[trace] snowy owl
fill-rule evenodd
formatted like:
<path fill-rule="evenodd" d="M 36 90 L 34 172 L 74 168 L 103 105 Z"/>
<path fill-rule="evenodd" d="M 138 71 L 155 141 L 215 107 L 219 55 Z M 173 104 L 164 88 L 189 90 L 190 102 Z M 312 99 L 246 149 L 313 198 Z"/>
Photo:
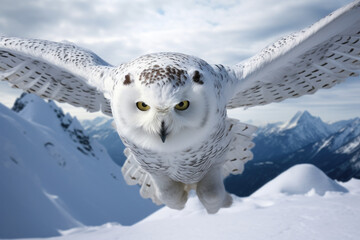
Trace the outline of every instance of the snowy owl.
<path fill-rule="evenodd" d="M 91 112 L 100 111 L 114 118 L 114 126 L 126 147 L 125 152 L 127 159 L 121 170 L 128 184 L 139 184 L 141 196 L 175 209 L 182 209 L 187 201 L 189 189 L 194 189 L 208 213 L 216 213 L 220 208 L 230 206 L 232 202 L 231 196 L 224 190 L 223 179 L 229 174 L 238 174 L 243 171 L 244 163 L 252 159 L 252 135 L 257 128 L 227 117 L 227 109 L 260 105 L 313 93 L 322 88 L 329 88 L 351 76 L 358 76 L 360 68 L 360 1 L 356 1 L 331 14 L 310 27 L 283 38 L 269 46 L 253 57 L 234 66 L 212 65 L 199 58 L 179 53 L 157 53 L 145 55 L 119 66 L 112 66 L 90 51 L 76 46 L 70 43 L 62 43 L 40 40 L 0 37 L 0 78 L 9 82 L 14 86 L 43 97 L 82 107 Z"/>

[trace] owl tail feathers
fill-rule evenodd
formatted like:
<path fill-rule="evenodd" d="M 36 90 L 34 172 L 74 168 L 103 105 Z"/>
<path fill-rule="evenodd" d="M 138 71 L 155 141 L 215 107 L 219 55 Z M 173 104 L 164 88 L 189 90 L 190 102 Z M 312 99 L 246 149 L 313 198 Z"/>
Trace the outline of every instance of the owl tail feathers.
<path fill-rule="evenodd" d="M 252 141 L 253 135 L 256 131 L 257 127 L 248 124 L 242 123 L 235 119 L 228 119 L 227 125 L 228 123 L 229 134 L 232 134 L 232 139 L 230 143 L 229 149 L 226 156 L 226 161 L 223 166 L 223 176 L 225 177 L 231 174 L 240 174 L 243 172 L 245 163 L 253 158 L 253 153 L 252 155 L 251 149 L 256 145 Z"/>
<path fill-rule="evenodd" d="M 141 186 L 140 191 L 140 195 L 144 198 L 150 198 L 155 204 L 160 205 L 163 203 L 157 198 L 156 193 L 155 184 L 152 179 L 149 173 L 142 169 L 131 152 L 127 147 L 124 151 L 124 153 L 127 158 L 122 168 L 122 173 L 125 180 L 128 185 L 134 185 L 138 184 Z"/>

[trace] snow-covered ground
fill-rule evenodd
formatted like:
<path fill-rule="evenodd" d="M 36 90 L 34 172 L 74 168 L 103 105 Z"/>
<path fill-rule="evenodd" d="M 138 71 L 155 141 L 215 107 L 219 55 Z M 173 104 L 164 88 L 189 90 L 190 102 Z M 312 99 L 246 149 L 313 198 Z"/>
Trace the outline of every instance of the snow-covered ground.
<path fill-rule="evenodd" d="M 24 95 L 18 103 L 18 112 L 14 112 L 0 104 L 0 238 L 46 237 L 58 235 L 58 230 L 91 225 L 99 225 L 109 222 L 118 222 L 128 226 L 135 223 L 152 213 L 159 208 L 150 201 L 141 198 L 138 188 L 129 186 L 125 182 L 122 176 L 120 167 L 113 162 L 102 145 L 86 136 L 83 129 L 77 120 L 66 114 L 52 102 L 47 103 L 34 95 Z"/>
<path fill-rule="evenodd" d="M 242 198 L 233 196 L 234 202 L 230 208 L 220 210 L 216 215 L 208 215 L 198 200 L 194 195 L 189 199 L 185 209 L 181 211 L 172 210 L 165 207 L 159 210 L 142 221 L 130 227 L 110 223 L 95 227 L 82 227 L 62 232 L 63 236 L 52 238 L 58 240 L 79 240 L 84 239 L 88 240 L 143 239 L 224 239 L 287 239 L 337 239 L 359 239 L 360 233 L 360 180 L 352 180 L 344 184 L 340 184 L 330 179 L 313 165 L 303 164 L 291 168 L 267 184 L 250 197 Z"/>

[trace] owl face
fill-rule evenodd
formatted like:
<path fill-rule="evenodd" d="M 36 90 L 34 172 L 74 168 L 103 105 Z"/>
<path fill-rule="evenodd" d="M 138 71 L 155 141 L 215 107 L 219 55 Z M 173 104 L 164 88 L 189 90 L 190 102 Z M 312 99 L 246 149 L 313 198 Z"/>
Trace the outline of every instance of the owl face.
<path fill-rule="evenodd" d="M 119 83 L 114 91 L 112 103 L 113 114 L 119 135 L 124 137 L 129 141 L 144 148 L 165 152 L 181 150 L 192 146 L 205 138 L 211 129 L 215 124 L 214 120 L 218 108 L 213 89 L 212 77 L 193 67 L 179 69 L 174 67 L 168 63 L 166 64 L 158 61 L 139 70 L 126 69 L 124 76 L 124 81 Z"/>

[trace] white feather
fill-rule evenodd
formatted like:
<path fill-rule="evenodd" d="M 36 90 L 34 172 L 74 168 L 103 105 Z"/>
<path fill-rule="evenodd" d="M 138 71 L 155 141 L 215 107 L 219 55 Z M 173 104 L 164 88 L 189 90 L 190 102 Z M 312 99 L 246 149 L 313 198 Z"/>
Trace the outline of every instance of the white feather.
<path fill-rule="evenodd" d="M 307 94 L 312 94 L 321 88 L 329 88 L 351 76 L 357 76 L 360 72 L 360 1 L 355 1 L 348 5 L 339 9 L 310 27 L 283 38 L 266 48 L 253 57 L 240 63 L 232 68 L 238 81 L 233 82 L 234 95 L 228 104 L 227 108 L 247 107 L 267 104 L 273 102 L 278 102 L 288 98 L 298 97 Z"/>
<path fill-rule="evenodd" d="M 106 81 L 110 80 L 104 78 L 106 72 L 110 71 L 110 65 L 91 52 L 71 44 L 59 43 L 42 40 L 12 38 L 0 37 L 0 78 L 8 81 L 15 86 L 36 94 L 45 98 L 51 98 L 63 102 L 67 102 L 75 106 L 80 106 L 85 108 L 91 112 L 102 110 L 106 115 L 111 115 L 111 111 L 108 100 L 104 99 L 103 92 L 109 92 L 105 87 Z M 99 107 L 102 105 L 109 105 L 101 108 Z"/>

